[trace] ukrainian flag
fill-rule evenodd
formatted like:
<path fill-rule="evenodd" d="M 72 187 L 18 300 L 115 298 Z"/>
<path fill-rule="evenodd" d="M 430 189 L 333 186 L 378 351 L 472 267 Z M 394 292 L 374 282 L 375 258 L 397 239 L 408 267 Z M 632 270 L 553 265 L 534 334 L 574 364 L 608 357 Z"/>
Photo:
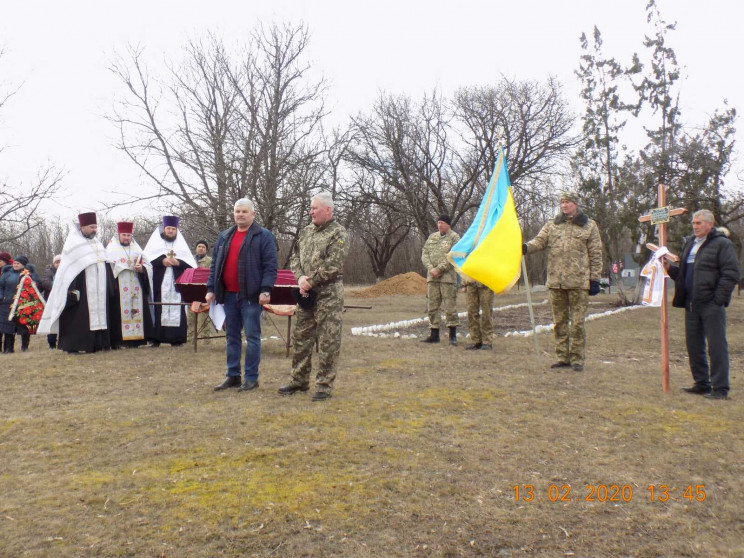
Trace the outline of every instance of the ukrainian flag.
<path fill-rule="evenodd" d="M 520 274 L 522 236 L 516 213 L 506 161 L 503 150 L 499 147 L 499 155 L 489 184 L 474 221 L 459 241 L 448 254 L 448 259 L 459 272 L 486 285 L 497 294 L 505 293 L 518 281 Z"/>

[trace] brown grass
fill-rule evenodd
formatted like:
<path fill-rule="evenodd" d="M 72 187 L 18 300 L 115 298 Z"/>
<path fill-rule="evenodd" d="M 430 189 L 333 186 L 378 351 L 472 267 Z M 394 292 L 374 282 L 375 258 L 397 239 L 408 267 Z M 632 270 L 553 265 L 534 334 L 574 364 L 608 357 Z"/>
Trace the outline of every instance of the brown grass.
<path fill-rule="evenodd" d="M 588 324 L 588 366 L 583 374 L 550 371 L 552 338 L 540 335 L 541 362 L 537 364 L 532 339 L 496 339 L 493 352 L 464 351 L 463 347 L 425 346 L 413 340 L 352 337 L 350 327 L 423 316 L 426 300 L 420 295 L 370 299 L 373 310 L 348 310 L 336 391 L 328 403 L 312 403 L 307 393 L 282 399 L 275 391 L 287 378 L 289 363 L 278 340 L 265 342 L 259 390 L 249 393 L 213 393 L 223 374 L 224 346 L 220 340 L 201 347 L 197 355 L 187 348 L 140 349 L 74 357 L 43 349 L 43 339 L 32 339 L 31 353 L 2 356 L 4 377 L 0 408 L 0 556 L 741 556 L 744 552 L 741 497 L 744 492 L 744 393 L 742 385 L 744 299 L 735 297 L 729 312 L 729 339 L 732 355 L 732 400 L 715 403 L 678 391 L 691 382 L 685 358 L 681 311 L 671 310 L 671 393 L 661 393 L 658 359 L 658 309 L 639 309 Z M 675 502 L 649 502 L 649 484 L 704 485 L 706 501 L 686 501 L 678 490 Z M 587 485 L 631 485 L 634 494 L 630 502 L 586 502 Z M 549 501 L 549 486 L 571 485 L 571 502 Z M 514 485 L 534 485 L 534 501 L 515 501 Z M 497 299 L 497 304 L 520 302 L 523 292 Z M 263 333 L 276 334 L 268 322 Z M 286 322 L 273 318 L 282 332 Z"/>

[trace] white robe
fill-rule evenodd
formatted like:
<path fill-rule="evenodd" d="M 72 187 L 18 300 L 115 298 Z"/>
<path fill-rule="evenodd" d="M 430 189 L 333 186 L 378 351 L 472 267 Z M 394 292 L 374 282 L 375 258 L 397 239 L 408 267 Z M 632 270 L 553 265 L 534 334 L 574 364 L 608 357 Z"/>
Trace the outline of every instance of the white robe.
<path fill-rule="evenodd" d="M 172 251 L 175 258 L 184 262 L 192 268 L 196 268 L 197 264 L 184 238 L 179 232 L 173 242 L 167 241 L 161 237 L 162 227 L 158 226 L 152 234 L 144 250 L 145 255 L 150 263 L 161 256 L 166 256 Z M 162 306 L 160 325 L 166 327 L 179 327 L 181 319 L 181 307 L 176 304 L 182 302 L 181 296 L 175 288 L 175 276 L 172 268 L 167 268 L 160 286 L 161 298 L 160 303 L 170 303 Z"/>
<path fill-rule="evenodd" d="M 63 246 L 61 263 L 55 275 L 55 279 L 37 331 L 38 334 L 59 333 L 59 319 L 66 305 L 68 289 L 70 285 L 84 269 L 86 280 L 86 290 L 90 323 L 90 331 L 103 330 L 107 329 L 106 303 L 107 290 L 106 283 L 106 271 L 105 267 L 106 255 L 103 245 L 95 238 L 91 239 L 85 238 L 82 234 L 76 223 L 69 233 Z"/>
<path fill-rule="evenodd" d="M 139 284 L 139 279 L 134 270 L 135 265 L 140 261 L 146 271 L 147 279 L 149 283 L 149 293 L 152 293 L 152 266 L 137 242 L 133 238 L 129 247 L 125 247 L 120 244 L 117 234 L 110 241 L 106 248 L 107 259 L 112 268 L 113 275 L 118 280 L 121 322 L 121 334 L 124 341 L 140 340 L 144 339 L 145 330 L 143 320 L 147 319 L 152 323 L 152 314 L 149 306 L 150 298 L 144 296 Z"/>

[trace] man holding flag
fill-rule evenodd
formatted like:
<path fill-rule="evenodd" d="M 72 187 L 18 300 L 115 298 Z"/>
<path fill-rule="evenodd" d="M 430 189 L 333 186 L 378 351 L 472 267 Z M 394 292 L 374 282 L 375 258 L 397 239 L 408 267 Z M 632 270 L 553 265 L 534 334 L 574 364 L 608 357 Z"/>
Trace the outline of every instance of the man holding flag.
<path fill-rule="evenodd" d="M 551 368 L 570 368 L 578 372 L 583 371 L 585 358 L 585 319 L 589 296 L 600 293 L 600 279 L 602 268 L 602 244 L 597 224 L 579 209 L 579 198 L 575 192 L 564 192 L 560 197 L 561 212 L 552 220 L 545 224 L 536 237 L 521 248 L 524 254 L 548 250 L 547 283 L 554 321 L 555 349 L 558 361 Z"/>

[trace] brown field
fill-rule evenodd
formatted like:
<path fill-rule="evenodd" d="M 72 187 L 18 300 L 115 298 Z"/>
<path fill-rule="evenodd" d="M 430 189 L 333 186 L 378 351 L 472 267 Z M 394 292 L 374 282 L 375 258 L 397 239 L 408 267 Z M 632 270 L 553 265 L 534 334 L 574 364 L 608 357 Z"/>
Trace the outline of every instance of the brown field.
<path fill-rule="evenodd" d="M 412 340 L 351 337 L 349 328 L 424 316 L 424 295 L 347 299 L 347 304 L 373 304 L 373 310 L 348 310 L 335 396 L 325 403 L 311 403 L 309 393 L 283 398 L 275 391 L 287 379 L 289 363 L 280 340 L 265 342 L 259 391 L 213 393 L 224 372 L 224 342 L 215 340 L 195 353 L 189 348 L 136 349 L 76 357 L 45 349 L 44 339 L 33 338 L 29 354 L 2 355 L 3 385 L 0 397 L 0 557 L 83 556 L 281 556 L 581 556 L 744 556 L 744 298 L 735 296 L 729 311 L 732 392 L 730 401 L 716 402 L 679 392 L 691 382 L 684 349 L 682 311 L 671 310 L 671 392 L 663 395 L 659 377 L 659 309 L 638 309 L 589 323 L 586 372 L 551 372 L 552 336 L 539 335 L 542 358 L 537 362 L 532 338 L 496 338 L 493 352 L 425 345 Z M 666 502 L 650 500 L 648 485 L 676 487 Z M 534 486 L 532 501 L 515 500 L 515 485 L 525 497 L 526 485 Z M 523 291 L 496 300 L 497 305 L 524 301 Z M 264 335 L 278 334 L 270 322 L 265 322 Z M 280 332 L 286 331 L 285 319 L 273 317 Z M 596 299 L 611 305 L 615 295 L 602 295 Z"/>

